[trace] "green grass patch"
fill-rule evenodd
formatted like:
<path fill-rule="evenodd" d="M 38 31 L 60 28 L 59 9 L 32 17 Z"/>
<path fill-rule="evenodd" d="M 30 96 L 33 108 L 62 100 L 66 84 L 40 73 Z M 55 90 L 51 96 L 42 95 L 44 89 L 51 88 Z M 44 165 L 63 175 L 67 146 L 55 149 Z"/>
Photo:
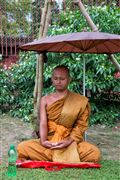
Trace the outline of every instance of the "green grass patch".
<path fill-rule="evenodd" d="M 28 169 L 18 168 L 17 171 L 17 176 L 15 177 L 7 177 L 6 175 L 7 171 L 7 167 L 5 165 L 1 165 L 0 168 L 0 179 L 3 180 L 41 180 L 55 180 L 53 179 L 62 180 L 119 180 L 120 178 L 120 162 L 118 161 L 107 160 L 101 162 L 102 167 L 99 169 L 93 169 L 95 168 L 89 169 L 78 169 L 72 168 L 74 169 L 68 168 L 62 169 L 61 171 L 53 172 L 49 172 L 42 168 L 36 169 Z"/>

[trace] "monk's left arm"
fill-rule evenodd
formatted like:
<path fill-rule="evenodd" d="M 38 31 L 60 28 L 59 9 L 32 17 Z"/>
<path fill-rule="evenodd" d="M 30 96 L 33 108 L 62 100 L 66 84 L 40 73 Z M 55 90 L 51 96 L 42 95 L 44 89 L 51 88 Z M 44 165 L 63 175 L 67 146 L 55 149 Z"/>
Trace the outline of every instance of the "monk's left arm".
<path fill-rule="evenodd" d="M 89 103 L 88 103 L 83 113 L 81 114 L 83 115 L 78 115 L 78 118 L 75 123 L 71 133 L 70 136 L 72 139 L 78 143 L 83 141 L 83 137 L 85 132 L 88 127 L 88 121 L 90 113 L 90 107 Z"/>

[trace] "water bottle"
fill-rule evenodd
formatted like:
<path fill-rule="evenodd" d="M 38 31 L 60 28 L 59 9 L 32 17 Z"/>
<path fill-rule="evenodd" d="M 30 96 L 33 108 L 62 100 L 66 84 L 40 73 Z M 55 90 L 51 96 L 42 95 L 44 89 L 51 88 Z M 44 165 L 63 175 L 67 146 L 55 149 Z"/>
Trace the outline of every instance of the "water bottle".
<path fill-rule="evenodd" d="M 11 144 L 9 149 L 8 152 L 8 166 L 7 175 L 10 176 L 16 176 L 17 168 L 16 167 L 17 153 L 14 145 L 12 144 Z"/>

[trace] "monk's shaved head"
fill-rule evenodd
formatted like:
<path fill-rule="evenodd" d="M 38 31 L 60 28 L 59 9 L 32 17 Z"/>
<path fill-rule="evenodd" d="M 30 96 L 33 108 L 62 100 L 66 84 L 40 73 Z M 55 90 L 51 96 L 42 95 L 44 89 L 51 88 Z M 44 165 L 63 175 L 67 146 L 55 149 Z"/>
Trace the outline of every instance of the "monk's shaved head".
<path fill-rule="evenodd" d="M 64 71 L 65 71 L 68 76 L 69 77 L 70 77 L 70 73 L 68 67 L 63 65 L 58 65 L 60 66 L 56 66 L 53 71 L 53 72 L 52 76 L 56 70 L 60 69 Z"/>

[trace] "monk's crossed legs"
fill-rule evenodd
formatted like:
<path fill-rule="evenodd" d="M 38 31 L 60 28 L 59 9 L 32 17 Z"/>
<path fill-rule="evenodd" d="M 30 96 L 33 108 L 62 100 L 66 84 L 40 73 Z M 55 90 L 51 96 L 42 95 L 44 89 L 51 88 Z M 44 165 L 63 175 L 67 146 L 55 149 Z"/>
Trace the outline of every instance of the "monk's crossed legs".
<path fill-rule="evenodd" d="M 42 146 L 41 147 L 40 140 L 37 139 L 33 140 L 35 139 L 31 140 L 30 140 L 22 142 L 19 144 L 17 149 L 18 153 L 18 158 L 21 159 L 31 160 L 48 161 L 52 161 L 52 150 L 46 148 Z M 100 158 L 100 154 L 101 154 L 99 149 L 95 146 L 87 142 L 82 142 L 78 144 L 78 154 L 79 152 L 81 162 L 99 162 Z"/>

